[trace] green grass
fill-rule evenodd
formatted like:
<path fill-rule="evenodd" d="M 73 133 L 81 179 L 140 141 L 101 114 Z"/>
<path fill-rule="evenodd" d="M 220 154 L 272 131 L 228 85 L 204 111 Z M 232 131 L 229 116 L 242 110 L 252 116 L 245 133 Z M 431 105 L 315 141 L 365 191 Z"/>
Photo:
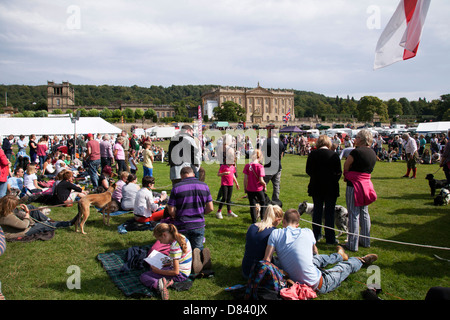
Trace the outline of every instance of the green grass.
<path fill-rule="evenodd" d="M 0 272 L 1 290 L 8 300 L 92 300 L 127 299 L 114 285 L 96 258 L 97 254 L 152 243 L 154 238 L 151 232 L 130 232 L 123 234 L 117 233 L 117 226 L 129 219 L 130 215 L 111 217 L 111 226 L 103 226 L 101 215 L 92 208 L 91 215 L 85 226 L 88 235 L 73 232 L 74 228 L 58 229 L 53 240 L 27 243 L 13 242 L 8 243 L 6 252 L 0 258 Z M 419 165 L 417 180 L 401 178 L 407 168 L 404 162 L 391 163 L 377 162 L 372 180 L 379 199 L 369 207 L 372 223 L 372 237 L 435 246 L 450 247 L 448 232 L 450 225 L 449 207 L 434 207 L 425 175 L 437 171 L 437 165 Z M 348 253 L 353 256 L 377 253 L 380 259 L 375 263 L 380 269 L 382 292 L 380 296 L 386 300 L 423 300 L 429 288 L 433 286 L 450 286 L 449 262 L 436 259 L 434 254 L 450 260 L 450 251 L 403 245 L 373 240 L 371 248 L 361 248 L 358 253 Z M 244 248 L 246 230 L 251 223 L 249 208 L 236 206 L 232 209 L 239 217 L 216 220 L 214 212 L 206 216 L 206 245 L 211 250 L 215 278 L 197 279 L 190 290 L 182 292 L 170 291 L 171 299 L 184 300 L 214 300 L 233 299 L 223 288 L 243 282 L 240 269 Z M 296 208 L 300 202 L 313 200 L 306 194 L 309 177 L 305 174 L 306 157 L 286 155 L 282 162 L 281 198 L 284 209 Z M 360 300 L 369 275 L 364 268 L 349 277 L 336 291 L 318 297 L 316 300 Z M 157 191 L 170 190 L 169 167 L 162 163 L 155 163 L 154 169 Z M 217 174 L 218 165 L 206 165 L 206 181 L 215 200 L 220 184 Z M 81 289 L 68 290 L 66 282 L 70 276 L 66 270 L 74 264 L 81 269 Z M 50 217 L 56 220 L 70 220 L 76 213 L 76 207 L 68 208 L 53 208 Z M 247 200 L 243 198 L 244 192 L 235 188 L 233 194 L 233 202 L 247 206 Z M 334 248 L 318 242 L 320 253 L 334 253 Z M 341 194 L 337 203 L 345 206 L 345 184 L 341 179 Z M 239 183 L 243 185 L 243 164 L 238 164 Z M 301 222 L 301 227 L 312 228 L 308 222 Z M 439 179 L 445 178 L 440 170 L 435 176 Z M 272 191 L 269 184 L 268 195 Z M 137 176 L 143 175 L 140 169 Z M 311 220 L 308 215 L 304 219 Z"/>

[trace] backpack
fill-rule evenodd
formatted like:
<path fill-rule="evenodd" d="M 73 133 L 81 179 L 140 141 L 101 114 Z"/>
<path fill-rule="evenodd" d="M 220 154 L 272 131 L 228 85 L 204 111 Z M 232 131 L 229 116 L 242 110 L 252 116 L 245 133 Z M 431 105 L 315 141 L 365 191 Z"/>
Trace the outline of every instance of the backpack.
<path fill-rule="evenodd" d="M 286 287 L 286 281 L 282 272 L 278 267 L 271 263 L 265 260 L 261 260 L 252 266 L 250 273 L 248 282 L 245 291 L 244 296 L 244 300 L 258 300 L 259 298 L 274 299 L 278 299 L 279 297 L 280 290 Z"/>

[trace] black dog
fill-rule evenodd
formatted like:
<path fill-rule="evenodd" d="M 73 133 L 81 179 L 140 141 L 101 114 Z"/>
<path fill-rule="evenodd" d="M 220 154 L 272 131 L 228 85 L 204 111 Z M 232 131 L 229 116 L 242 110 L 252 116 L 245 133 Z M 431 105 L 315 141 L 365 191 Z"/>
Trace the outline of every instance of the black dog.
<path fill-rule="evenodd" d="M 265 192 L 264 196 L 265 194 L 265 204 L 266 206 L 271 205 L 278 205 L 281 209 L 283 205 L 282 206 L 282 201 L 278 199 L 273 200 L 272 201 L 269 197 Z"/>
<path fill-rule="evenodd" d="M 435 196 L 436 189 L 440 189 L 443 188 L 447 186 L 447 180 L 438 180 L 434 179 L 434 175 L 432 174 L 427 174 L 425 180 L 426 178 L 429 182 L 429 184 L 431 191 L 431 196 Z"/>

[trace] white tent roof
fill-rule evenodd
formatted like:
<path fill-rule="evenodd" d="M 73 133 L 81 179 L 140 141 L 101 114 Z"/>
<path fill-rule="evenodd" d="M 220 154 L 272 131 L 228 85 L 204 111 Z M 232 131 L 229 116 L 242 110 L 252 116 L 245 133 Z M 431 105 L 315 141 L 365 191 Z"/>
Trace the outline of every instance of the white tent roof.
<path fill-rule="evenodd" d="M 450 129 L 450 122 L 428 122 L 426 123 L 420 123 L 415 131 L 421 133 L 432 132 L 445 132 Z"/>
<path fill-rule="evenodd" d="M 28 136 L 34 133 L 36 136 L 49 135 L 58 135 L 75 134 L 74 125 L 69 117 L 50 117 L 46 118 L 37 117 L 35 118 L 0 118 L 0 136 L 6 136 L 11 134 L 15 136 L 23 135 Z M 80 117 L 78 121 L 76 121 L 76 134 L 86 134 L 90 133 L 95 134 L 119 134 L 122 130 L 99 117 Z"/>

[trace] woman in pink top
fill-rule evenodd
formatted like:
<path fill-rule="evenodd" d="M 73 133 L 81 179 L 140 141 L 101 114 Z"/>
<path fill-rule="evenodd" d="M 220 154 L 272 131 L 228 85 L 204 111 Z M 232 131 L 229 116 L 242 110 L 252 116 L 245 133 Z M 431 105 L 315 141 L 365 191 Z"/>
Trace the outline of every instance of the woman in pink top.
<path fill-rule="evenodd" d="M 256 149 L 252 155 L 252 163 L 246 164 L 243 171 L 244 175 L 244 187 L 247 194 L 250 205 L 250 212 L 252 220 L 252 224 L 257 222 L 256 206 L 257 202 L 260 206 L 260 213 L 261 221 L 264 217 L 265 207 L 265 198 L 266 184 L 263 178 L 265 175 L 264 167 L 261 163 L 263 159 L 263 155 L 260 149 Z"/>
<path fill-rule="evenodd" d="M 115 160 L 117 164 L 117 173 L 120 177 L 121 172 L 123 171 L 127 171 L 127 169 L 125 161 L 125 153 L 123 148 L 124 138 L 121 136 L 119 136 L 113 148 L 113 152 Z"/>
<path fill-rule="evenodd" d="M 39 158 L 39 169 L 42 170 L 43 168 L 44 162 L 45 162 L 47 157 L 48 143 L 43 137 L 41 137 L 38 142 L 36 149 L 36 153 Z M 41 173 L 44 174 L 44 172 Z"/>
<path fill-rule="evenodd" d="M 228 212 L 227 215 L 231 217 L 237 217 L 237 215 L 231 211 L 231 205 L 230 205 L 233 188 L 233 184 L 236 184 L 237 189 L 239 189 L 239 185 L 235 175 L 236 171 L 235 165 L 233 160 L 231 164 L 222 164 L 219 169 L 218 176 L 221 176 L 221 181 L 222 197 L 216 216 L 219 220 L 223 218 L 221 211 L 224 203 L 227 203 L 227 208 Z M 230 150 L 234 152 L 232 148 Z"/>

